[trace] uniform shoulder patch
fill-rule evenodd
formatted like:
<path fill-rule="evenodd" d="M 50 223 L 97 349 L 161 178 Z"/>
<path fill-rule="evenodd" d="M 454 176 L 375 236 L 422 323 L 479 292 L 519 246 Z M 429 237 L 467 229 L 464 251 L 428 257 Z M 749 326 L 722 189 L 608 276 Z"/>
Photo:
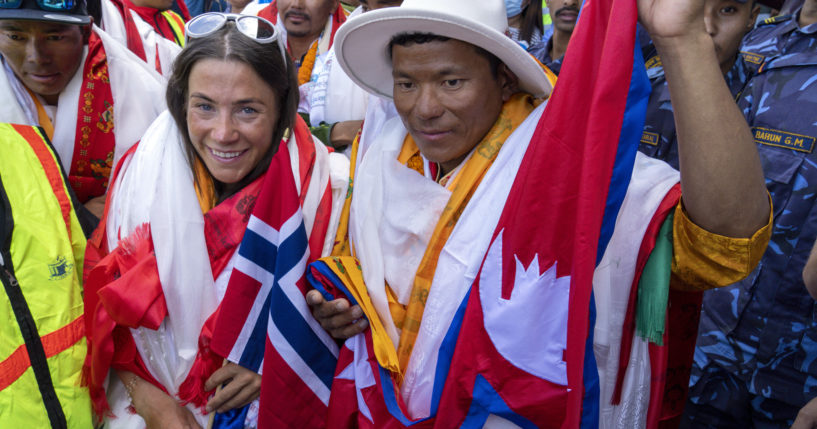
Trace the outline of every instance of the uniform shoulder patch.
<path fill-rule="evenodd" d="M 762 23 L 758 24 L 758 26 L 769 25 L 787 21 L 791 19 L 793 16 L 792 14 L 789 14 L 785 15 L 780 15 L 772 17 L 765 19 Z"/>
<path fill-rule="evenodd" d="M 765 60 L 765 57 L 766 56 L 750 52 L 742 51 L 740 53 L 743 58 L 745 62 L 757 65 L 762 65 Z"/>
<path fill-rule="evenodd" d="M 660 135 L 656 133 L 645 131 L 644 130 L 640 142 L 646 144 L 653 146 L 658 146 L 660 139 Z"/>
<path fill-rule="evenodd" d="M 756 142 L 763 145 L 790 149 L 801 152 L 807 153 L 811 153 L 814 149 L 816 139 L 813 137 L 768 128 L 758 127 L 752 127 L 752 133 Z"/>
<path fill-rule="evenodd" d="M 656 55 L 647 60 L 645 63 L 645 66 L 648 70 L 656 67 L 660 67 L 662 66 L 662 62 L 660 56 Z"/>

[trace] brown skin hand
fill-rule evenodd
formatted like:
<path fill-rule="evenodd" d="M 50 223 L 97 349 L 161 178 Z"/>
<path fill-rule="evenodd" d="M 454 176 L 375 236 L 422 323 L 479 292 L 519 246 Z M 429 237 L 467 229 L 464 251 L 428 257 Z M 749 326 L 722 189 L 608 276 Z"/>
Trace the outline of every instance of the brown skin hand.
<path fill-rule="evenodd" d="M 336 148 L 342 148 L 351 145 L 361 128 L 363 121 L 361 120 L 354 121 L 346 121 L 335 123 L 331 130 L 330 137 L 331 145 Z"/>
<path fill-rule="evenodd" d="M 129 391 L 132 401 L 132 405 L 138 414 L 144 419 L 147 429 L 202 429 L 192 413 L 167 394 L 147 381 L 128 371 L 117 371 L 117 375 Z"/>

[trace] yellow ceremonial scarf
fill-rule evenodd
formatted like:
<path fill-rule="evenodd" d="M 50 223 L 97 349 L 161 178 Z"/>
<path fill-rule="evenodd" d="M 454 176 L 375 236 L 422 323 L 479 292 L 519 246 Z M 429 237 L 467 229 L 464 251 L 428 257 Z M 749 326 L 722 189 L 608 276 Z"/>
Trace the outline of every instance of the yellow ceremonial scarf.
<path fill-rule="evenodd" d="M 216 206 L 216 197 L 214 183 L 206 167 L 200 159 L 196 156 L 194 163 L 194 179 L 195 189 L 199 203 L 203 213 L 206 213 Z"/>
<path fill-rule="evenodd" d="M 400 368 L 404 371 L 408 364 L 419 330 L 426 302 L 437 266 L 439 256 L 465 207 L 481 182 L 484 175 L 490 167 L 504 143 L 510 135 L 530 114 L 537 106 L 536 100 L 528 94 L 518 93 L 505 103 L 497 120 L 481 142 L 477 144 L 473 153 L 459 172 L 446 186 L 452 193 L 429 242 L 416 274 L 413 289 L 404 314 L 400 314 L 402 305 L 390 305 L 394 320 L 403 320 L 399 344 L 397 352 Z M 409 134 L 405 139 L 399 162 L 408 163 L 411 158 L 419 154 L 416 144 Z"/>
<path fill-rule="evenodd" d="M 49 139 L 49 140 L 53 140 L 54 131 L 54 127 L 51 120 L 48 116 L 46 112 L 44 107 L 37 96 L 29 89 L 27 87 L 25 88 L 34 102 L 37 109 L 38 118 L 39 126 L 42 127 Z"/>
<path fill-rule="evenodd" d="M 348 223 L 353 183 L 350 178 L 349 190 L 341 215 L 340 224 L 332 254 L 336 256 L 348 256 L 343 258 L 326 258 L 333 260 L 327 262 L 340 277 L 358 301 L 370 322 L 376 319 L 378 323 L 371 323 L 375 353 L 380 365 L 392 372 L 399 383 L 406 368 L 418 333 L 425 306 L 425 300 L 428 296 L 440 253 L 466 206 L 504 143 L 511 134 L 543 100 L 535 99 L 528 94 L 518 93 L 505 103 L 495 123 L 453 179 L 445 185 L 452 193 L 432 236 L 416 274 L 413 289 L 407 307 L 400 304 L 392 290 L 387 286 L 387 294 L 394 324 L 402 331 L 396 355 L 393 346 L 368 296 L 362 276 L 357 274 L 359 264 L 351 255 L 348 237 Z M 398 161 L 423 174 L 423 163 L 418 147 L 409 134 L 405 139 Z M 353 179 L 359 143 L 359 135 L 353 144 L 351 157 L 353 161 L 350 174 Z M 342 265 L 345 269 L 334 269 Z"/>

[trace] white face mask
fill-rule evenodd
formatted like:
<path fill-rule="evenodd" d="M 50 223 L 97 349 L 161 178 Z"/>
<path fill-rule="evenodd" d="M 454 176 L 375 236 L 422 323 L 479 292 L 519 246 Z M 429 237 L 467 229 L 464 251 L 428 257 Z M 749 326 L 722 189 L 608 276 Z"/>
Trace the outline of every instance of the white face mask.
<path fill-rule="evenodd" d="M 522 6 L 523 0 L 505 0 L 506 12 L 507 17 L 511 17 L 516 16 L 522 13 Z"/>

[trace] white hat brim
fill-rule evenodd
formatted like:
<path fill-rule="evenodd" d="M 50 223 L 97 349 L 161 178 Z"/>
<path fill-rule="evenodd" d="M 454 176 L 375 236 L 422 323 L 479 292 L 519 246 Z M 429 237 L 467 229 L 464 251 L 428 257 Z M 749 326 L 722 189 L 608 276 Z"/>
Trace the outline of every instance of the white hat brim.
<path fill-rule="evenodd" d="M 389 98 L 393 98 L 392 64 L 388 47 L 393 36 L 405 33 L 429 33 L 463 41 L 482 48 L 496 56 L 518 77 L 520 89 L 536 97 L 545 97 L 552 89 L 546 74 L 534 58 L 509 37 L 485 25 L 440 12 L 400 7 L 374 10 L 353 18 L 342 25 L 335 36 L 334 45 L 338 61 L 345 72 L 355 83 L 370 93 Z"/>

